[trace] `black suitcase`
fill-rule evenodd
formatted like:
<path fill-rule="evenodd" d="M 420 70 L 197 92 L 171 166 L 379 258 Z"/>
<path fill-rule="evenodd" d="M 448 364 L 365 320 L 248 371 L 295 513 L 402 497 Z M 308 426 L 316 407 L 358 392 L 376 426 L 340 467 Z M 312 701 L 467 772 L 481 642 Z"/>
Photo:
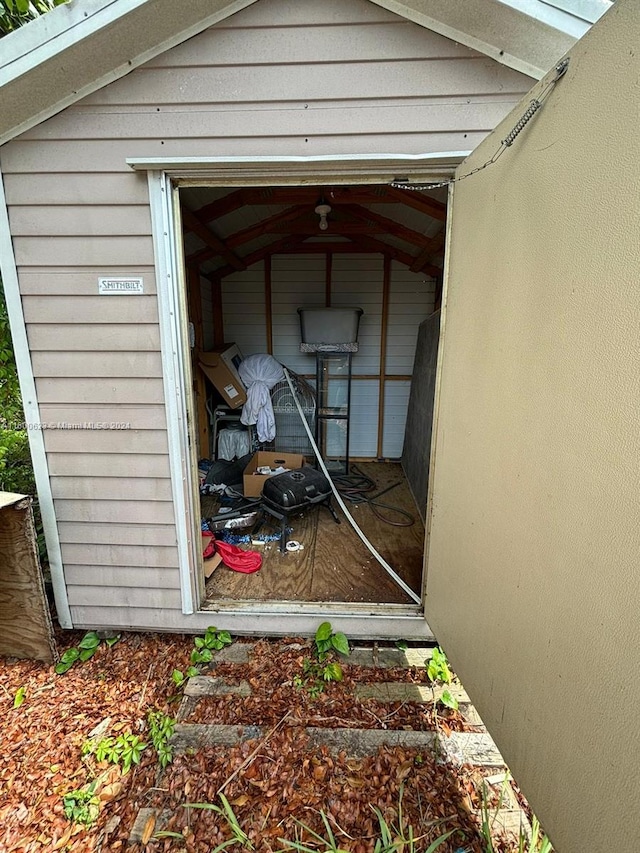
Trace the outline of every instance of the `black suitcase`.
<path fill-rule="evenodd" d="M 288 513 L 328 499 L 332 494 L 329 482 L 323 473 L 310 466 L 289 471 L 269 477 L 264 484 L 262 494 L 263 502 L 281 512 Z"/>

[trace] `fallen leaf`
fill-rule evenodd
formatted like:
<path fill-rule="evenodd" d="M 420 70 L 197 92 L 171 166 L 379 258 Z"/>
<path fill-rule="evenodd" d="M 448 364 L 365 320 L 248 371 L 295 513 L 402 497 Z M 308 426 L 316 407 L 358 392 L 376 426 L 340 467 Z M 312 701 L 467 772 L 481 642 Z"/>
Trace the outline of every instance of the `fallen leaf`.
<path fill-rule="evenodd" d="M 145 846 L 147 844 L 153 834 L 155 828 L 156 822 L 156 814 L 151 814 L 147 820 L 144 827 L 141 837 L 141 843 Z"/>

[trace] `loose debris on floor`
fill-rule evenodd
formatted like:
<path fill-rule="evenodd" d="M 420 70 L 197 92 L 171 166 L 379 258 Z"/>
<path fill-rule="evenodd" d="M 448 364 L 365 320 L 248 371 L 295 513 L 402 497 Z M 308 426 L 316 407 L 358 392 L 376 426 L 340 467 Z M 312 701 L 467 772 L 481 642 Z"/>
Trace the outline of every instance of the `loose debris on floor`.
<path fill-rule="evenodd" d="M 527 808 L 465 692 L 454 684 L 449 688 L 458 710 L 437 702 L 447 685 L 432 686 L 424 665 L 429 649 L 356 648 L 339 662 L 343 678 L 320 683 L 312 663 L 313 642 L 297 639 L 228 642 L 214 631 L 206 645 L 195 645 L 193 637 L 127 634 L 111 647 L 103 642 L 86 662 L 76 659 L 65 674 L 56 675 L 52 666 L 22 661 L 0 661 L 4 719 L 0 737 L 0 850 L 10 853 L 45 851 L 180 851 L 209 853 L 222 843 L 234 850 L 339 850 L 368 853 L 387 831 L 390 846 L 375 849 L 425 851 L 438 840 L 439 853 L 510 853 L 518 850 L 518 832 L 528 827 Z M 60 650 L 76 648 L 83 635 L 59 633 Z M 493 847 L 484 838 L 490 828 Z"/>

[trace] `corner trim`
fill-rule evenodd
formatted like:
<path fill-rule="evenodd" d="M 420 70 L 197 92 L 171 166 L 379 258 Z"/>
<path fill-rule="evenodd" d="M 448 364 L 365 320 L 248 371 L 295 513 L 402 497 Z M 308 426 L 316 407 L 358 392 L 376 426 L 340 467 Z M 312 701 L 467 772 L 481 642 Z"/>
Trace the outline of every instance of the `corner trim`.
<path fill-rule="evenodd" d="M 2 174 L 0 168 L 0 264 L 20 386 L 39 503 L 48 555 L 58 622 L 62 628 L 71 629 L 73 625 L 68 599 L 56 516 L 50 481 L 43 431 L 40 427 L 41 422 L 20 291 Z"/>

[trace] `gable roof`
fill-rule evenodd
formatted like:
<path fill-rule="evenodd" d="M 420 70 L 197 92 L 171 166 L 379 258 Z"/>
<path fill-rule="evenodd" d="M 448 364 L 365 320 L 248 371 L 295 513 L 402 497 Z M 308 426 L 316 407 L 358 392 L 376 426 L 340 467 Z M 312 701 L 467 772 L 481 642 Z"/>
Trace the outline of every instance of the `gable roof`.
<path fill-rule="evenodd" d="M 187 3 L 177 3 L 173 0 L 77 0 L 61 6 L 1 39 L 0 80 L 0 145 L 164 52 L 248 6 L 258 0 L 191 0 Z M 539 79 L 612 4 L 611 0 L 369 0 L 380 7 L 485 54 L 500 63 Z"/>

